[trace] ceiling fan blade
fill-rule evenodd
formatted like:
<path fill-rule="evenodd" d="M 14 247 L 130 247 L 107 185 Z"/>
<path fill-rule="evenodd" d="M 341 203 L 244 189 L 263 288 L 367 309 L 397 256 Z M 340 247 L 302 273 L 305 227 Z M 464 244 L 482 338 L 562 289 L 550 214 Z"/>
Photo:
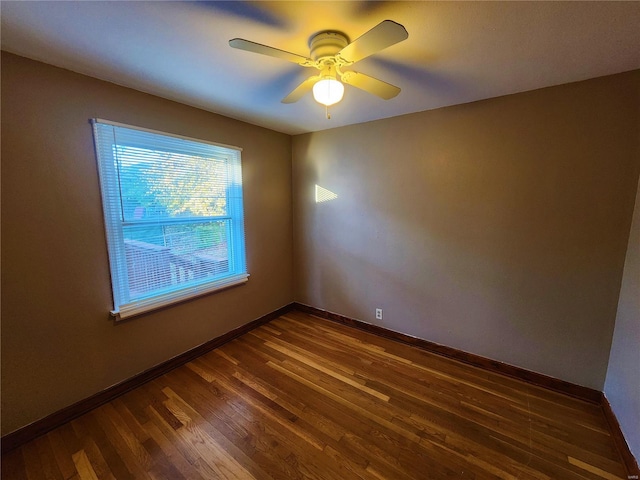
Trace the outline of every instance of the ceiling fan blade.
<path fill-rule="evenodd" d="M 299 100 L 307 93 L 311 90 L 316 82 L 320 80 L 320 76 L 313 76 L 308 78 L 299 85 L 280 102 L 287 104 L 296 102 Z"/>
<path fill-rule="evenodd" d="M 408 38 L 408 34 L 404 26 L 390 20 L 385 20 L 361 36 L 341 50 L 338 55 L 348 62 L 356 62 Z"/>
<path fill-rule="evenodd" d="M 390 99 L 398 95 L 401 90 L 400 88 L 370 76 L 356 72 L 350 71 L 342 74 L 342 81 L 347 84 L 351 85 L 386 100 Z"/>
<path fill-rule="evenodd" d="M 236 38 L 229 41 L 229 45 L 234 48 L 273 57 L 281 59 L 304 66 L 314 66 L 313 61 L 309 58 L 289 52 L 278 49 L 244 39 Z"/>
<path fill-rule="evenodd" d="M 286 31 L 290 25 L 283 15 L 275 12 L 265 4 L 261 5 L 248 2 L 230 1 L 196 1 L 191 3 L 195 6 L 205 10 L 212 10 L 216 13 L 221 12 L 228 15 L 233 15 L 242 19 L 258 23 Z"/>

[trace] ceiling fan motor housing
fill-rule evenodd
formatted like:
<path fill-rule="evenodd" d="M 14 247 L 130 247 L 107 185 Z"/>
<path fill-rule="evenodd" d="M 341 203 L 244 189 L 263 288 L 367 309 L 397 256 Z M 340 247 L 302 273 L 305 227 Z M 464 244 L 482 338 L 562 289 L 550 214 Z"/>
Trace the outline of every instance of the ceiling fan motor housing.
<path fill-rule="evenodd" d="M 311 38 L 310 43 L 309 41 L 311 58 L 315 61 L 319 61 L 325 59 L 330 59 L 348 45 L 348 40 L 346 36 L 338 32 L 326 31 L 318 34 Z"/>

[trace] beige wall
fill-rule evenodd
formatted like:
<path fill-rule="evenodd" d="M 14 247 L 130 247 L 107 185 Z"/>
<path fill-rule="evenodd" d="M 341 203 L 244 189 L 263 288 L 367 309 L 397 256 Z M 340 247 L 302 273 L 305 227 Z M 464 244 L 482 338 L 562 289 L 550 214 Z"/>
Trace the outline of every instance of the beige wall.
<path fill-rule="evenodd" d="M 637 191 L 631 231 L 629 238 L 612 344 L 604 391 L 617 417 L 630 448 L 636 458 L 640 458 L 640 380 L 640 216 L 640 184 Z"/>
<path fill-rule="evenodd" d="M 276 309 L 292 301 L 291 163 L 291 137 L 32 61 L 2 53 L 2 431 L 3 435 Z M 116 325 L 108 317 L 111 301 L 108 264 L 92 135 L 88 120 L 96 117 L 242 147 L 247 252 L 249 283 Z"/>
<path fill-rule="evenodd" d="M 291 137 L 12 55 L 2 53 L 2 435 L 12 431 L 295 300 L 598 389 L 603 388 L 640 165 L 639 146 L 640 71 L 302 136 L 293 137 L 293 179 L 291 173 Z M 106 315 L 111 306 L 108 264 L 89 117 L 97 117 L 242 147 L 248 263 L 251 276 L 248 284 L 115 325 Z M 340 195 L 336 200 L 316 205 L 312 194 L 315 183 Z M 374 320 L 374 307 L 384 308 L 384 321 Z M 629 351 L 614 344 L 614 356 Z"/>
<path fill-rule="evenodd" d="M 604 382 L 639 171 L 640 70 L 635 72 L 293 137 L 294 233 L 294 294 L 297 301 L 600 390 Z M 325 203 L 314 204 L 313 191 L 315 183 L 334 192 L 339 198 Z M 384 308 L 384 320 L 374 319 L 374 308 Z"/>

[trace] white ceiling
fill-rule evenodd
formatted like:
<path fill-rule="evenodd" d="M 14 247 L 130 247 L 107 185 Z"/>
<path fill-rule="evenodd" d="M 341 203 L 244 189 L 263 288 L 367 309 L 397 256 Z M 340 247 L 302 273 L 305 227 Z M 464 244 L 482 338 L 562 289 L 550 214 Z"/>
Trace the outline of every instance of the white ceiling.
<path fill-rule="evenodd" d="M 0 4 L 2 49 L 64 68 L 290 134 L 320 130 L 576 81 L 640 68 L 640 2 L 438 2 L 356 1 L 326 2 L 302 1 L 268 2 L 148 2 L 110 1 L 40 2 L 4 1 Z M 229 48 L 228 40 L 238 37 L 308 56 L 308 39 L 316 32 L 328 29 L 342 31 L 353 40 L 387 18 L 406 26 L 410 38 L 356 64 L 352 69 L 402 87 L 399 97 L 385 101 L 347 85 L 343 101 L 331 108 L 332 120 L 326 120 L 324 109 L 308 95 L 296 104 L 282 104 L 280 100 L 315 71 L 278 59 Z"/>

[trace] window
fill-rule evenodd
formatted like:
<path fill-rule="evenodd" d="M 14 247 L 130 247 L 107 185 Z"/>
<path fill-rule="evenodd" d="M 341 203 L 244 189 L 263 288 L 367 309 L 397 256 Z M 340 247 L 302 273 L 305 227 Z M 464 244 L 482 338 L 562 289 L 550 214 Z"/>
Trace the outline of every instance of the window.
<path fill-rule="evenodd" d="M 92 120 L 101 187 L 114 300 L 113 314 L 119 319 L 129 317 L 173 303 L 247 281 L 244 237 L 241 166 L 240 149 L 96 119 Z"/>

